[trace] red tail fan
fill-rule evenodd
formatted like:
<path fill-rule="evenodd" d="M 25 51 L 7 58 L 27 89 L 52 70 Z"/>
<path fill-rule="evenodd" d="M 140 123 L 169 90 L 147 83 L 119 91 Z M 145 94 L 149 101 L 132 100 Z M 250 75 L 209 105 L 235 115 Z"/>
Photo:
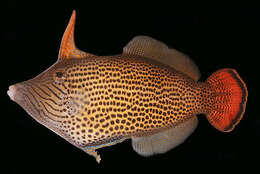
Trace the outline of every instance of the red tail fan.
<path fill-rule="evenodd" d="M 245 84 L 236 71 L 232 69 L 221 69 L 210 76 L 207 81 L 212 87 L 215 92 L 216 97 L 214 106 L 213 106 L 211 111 L 208 112 L 207 118 L 212 125 L 217 129 L 224 132 L 228 132 L 232 131 L 239 122 L 243 116 L 245 109 L 248 94 L 247 89 Z"/>

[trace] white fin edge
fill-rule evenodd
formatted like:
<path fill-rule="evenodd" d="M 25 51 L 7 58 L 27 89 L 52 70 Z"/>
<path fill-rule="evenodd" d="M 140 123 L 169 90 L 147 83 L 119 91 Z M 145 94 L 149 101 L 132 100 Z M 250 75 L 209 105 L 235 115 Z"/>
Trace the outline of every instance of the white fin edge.
<path fill-rule="evenodd" d="M 123 54 L 128 54 L 137 55 L 155 60 L 171 67 L 187 75 L 193 79 L 197 81 L 200 77 L 200 72 L 197 66 L 192 59 L 188 56 L 172 48 L 170 48 L 165 44 L 162 42 L 147 36 L 135 36 L 123 49 Z"/>
<path fill-rule="evenodd" d="M 132 137 L 132 146 L 135 152 L 136 151 L 139 155 L 144 156 L 149 156 L 157 154 L 161 154 L 166 152 L 174 148 L 182 143 L 193 133 L 196 128 L 198 124 L 198 120 L 196 116 L 193 116 L 192 118 L 174 127 L 152 135 L 139 137 Z"/>

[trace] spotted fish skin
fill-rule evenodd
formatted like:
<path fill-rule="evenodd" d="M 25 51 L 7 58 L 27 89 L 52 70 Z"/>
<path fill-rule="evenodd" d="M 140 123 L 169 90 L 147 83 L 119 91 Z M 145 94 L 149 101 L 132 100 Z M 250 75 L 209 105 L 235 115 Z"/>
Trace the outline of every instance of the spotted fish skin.
<path fill-rule="evenodd" d="M 111 57 L 94 57 L 83 59 L 74 59 L 59 61 L 47 71 L 35 78 L 18 84 L 19 92 L 20 100 L 16 100 L 31 115 L 37 120 L 63 137 L 73 144 L 79 147 L 91 146 L 95 146 L 118 139 L 149 134 L 171 127 L 188 119 L 195 114 L 207 112 L 207 104 L 211 102 L 205 102 L 205 97 L 210 101 L 210 88 L 201 82 L 197 82 L 190 78 L 186 75 L 158 62 L 146 58 L 129 55 L 120 55 Z"/>
<path fill-rule="evenodd" d="M 109 56 L 96 56 L 82 51 L 76 48 L 73 35 L 74 31 L 75 15 L 74 11 L 63 37 L 58 60 L 55 64 L 35 78 L 10 86 L 8 92 L 9 97 L 21 106 L 30 115 L 37 121 L 62 137 L 72 144 L 95 157 L 98 163 L 101 159 L 95 149 L 116 144 L 131 138 L 134 150 L 141 155 L 147 156 L 168 151 L 183 142 L 195 129 L 197 125 L 196 114 L 205 114 L 210 123 L 217 129 L 223 132 L 231 132 L 240 121 L 244 113 L 247 100 L 247 87 L 236 71 L 232 69 L 223 69 L 214 73 L 204 82 L 198 82 L 199 72 L 196 66 L 189 58 L 175 50 L 170 49 L 160 42 L 148 37 L 140 36 L 134 38 L 125 48 L 121 55 Z"/>
<path fill-rule="evenodd" d="M 63 73 L 66 78 L 62 82 L 66 88 L 64 91 L 66 98 L 70 98 L 74 102 L 78 104 L 74 106 L 74 113 L 66 108 L 63 109 L 60 114 L 66 113 L 66 119 L 62 121 L 59 128 L 70 137 L 74 144 L 81 146 L 88 146 L 102 144 L 110 139 L 114 140 L 117 139 L 145 134 L 153 133 L 189 119 L 192 115 L 206 112 L 206 108 L 204 100 L 205 95 L 211 96 L 205 92 L 207 87 L 201 83 L 193 80 L 184 74 L 177 71 L 171 68 L 154 61 L 140 57 L 126 56 L 119 55 L 111 57 L 93 57 L 88 59 L 74 60 L 70 60 L 70 64 Z"/>

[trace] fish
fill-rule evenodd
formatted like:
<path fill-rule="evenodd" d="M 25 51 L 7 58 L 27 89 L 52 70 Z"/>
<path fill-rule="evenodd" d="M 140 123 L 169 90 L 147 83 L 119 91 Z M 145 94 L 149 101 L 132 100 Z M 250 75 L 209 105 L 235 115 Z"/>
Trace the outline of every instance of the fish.
<path fill-rule="evenodd" d="M 144 157 L 165 153 L 183 143 L 195 130 L 198 124 L 198 115 L 205 115 L 210 124 L 220 132 L 231 132 L 243 117 L 247 103 L 248 91 L 245 83 L 235 69 L 227 68 L 218 70 L 208 77 L 205 82 L 198 81 L 201 75 L 196 63 L 188 56 L 168 46 L 162 42 L 147 36 L 135 36 L 123 49 L 123 53 L 119 55 L 107 56 L 99 56 L 82 51 L 76 47 L 74 40 L 74 28 L 76 16 L 76 11 L 74 10 L 62 38 L 57 61 L 52 66 L 32 79 L 9 86 L 7 93 L 11 99 L 18 104 L 32 117 L 38 122 L 88 154 L 94 157 L 99 164 L 101 158 L 96 149 L 117 144 L 130 139 L 134 151 Z"/>

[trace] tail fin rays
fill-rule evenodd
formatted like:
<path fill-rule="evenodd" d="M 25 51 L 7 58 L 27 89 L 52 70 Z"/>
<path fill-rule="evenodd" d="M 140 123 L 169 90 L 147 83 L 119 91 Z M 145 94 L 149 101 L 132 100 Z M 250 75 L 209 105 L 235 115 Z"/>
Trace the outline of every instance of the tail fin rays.
<path fill-rule="evenodd" d="M 208 113 L 207 118 L 212 125 L 217 129 L 224 132 L 229 132 L 233 130 L 235 126 L 239 123 L 243 116 L 245 109 L 248 94 L 247 89 L 245 84 L 236 71 L 232 69 L 222 69 L 212 74 L 207 80 L 207 81 L 212 87 L 216 94 L 215 104 L 212 108 L 212 110 Z"/>

